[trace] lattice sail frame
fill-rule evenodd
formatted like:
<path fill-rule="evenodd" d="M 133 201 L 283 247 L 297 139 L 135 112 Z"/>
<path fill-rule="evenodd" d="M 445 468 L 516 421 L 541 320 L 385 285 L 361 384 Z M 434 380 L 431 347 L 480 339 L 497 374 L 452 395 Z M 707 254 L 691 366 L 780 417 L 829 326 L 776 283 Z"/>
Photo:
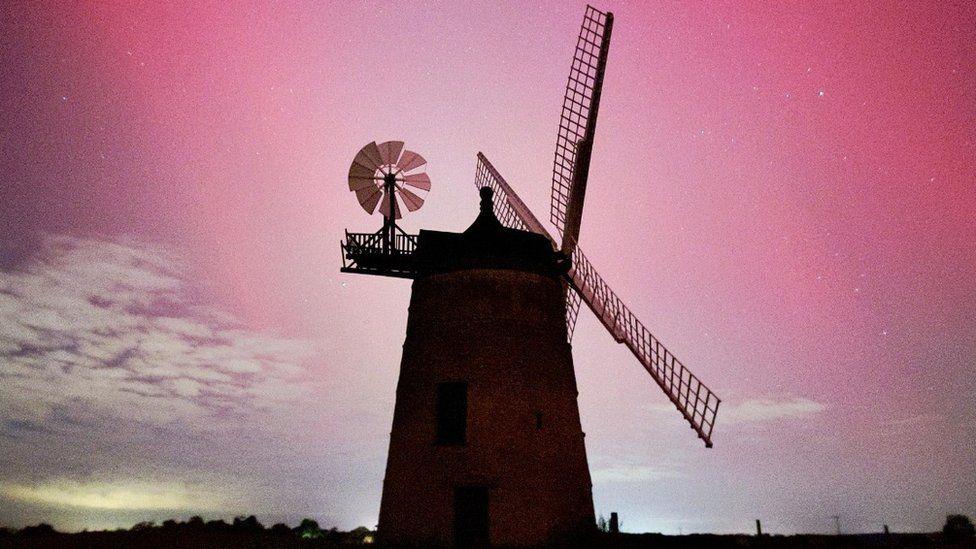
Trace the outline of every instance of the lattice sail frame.
<path fill-rule="evenodd" d="M 571 268 L 565 276 L 567 303 L 567 330 L 570 339 L 578 316 L 580 301 L 585 302 L 617 342 L 626 345 L 708 447 L 712 447 L 711 435 L 721 400 L 677 359 L 639 320 L 610 288 L 589 262 L 577 245 L 573 251 Z M 475 181 L 477 187 L 490 186 L 495 193 L 494 208 L 496 216 L 505 226 L 539 233 L 547 237 L 556 249 L 557 245 L 553 238 L 484 155 L 479 152 Z"/>
<path fill-rule="evenodd" d="M 576 247 L 573 253 L 571 269 L 567 275 L 573 287 L 611 334 L 617 342 L 627 346 L 689 423 L 708 447 L 712 447 L 711 435 L 721 400 L 677 359 L 639 320 L 610 288 L 589 262 L 580 248 Z"/>
<path fill-rule="evenodd" d="M 479 151 L 475 177 L 476 188 L 487 187 L 493 188 L 495 198 L 493 211 L 501 223 L 507 227 L 534 232 L 548 237 L 554 248 L 558 248 L 558 244 L 534 215 L 515 193 L 505 180 L 483 154 Z M 569 288 L 568 283 L 564 283 L 564 291 L 566 295 L 566 309 L 567 341 L 571 343 L 579 313 L 581 297 Z"/>
<path fill-rule="evenodd" d="M 551 196 L 550 219 L 562 238 L 566 229 L 578 231 L 579 211 L 575 214 L 578 219 L 572 220 L 571 201 L 582 201 L 598 110 L 603 77 L 613 20 L 612 14 L 601 12 L 591 6 L 587 6 L 572 62 L 561 112 L 554 158 Z M 581 196 L 575 198 L 572 196 L 574 185 Z M 574 242 L 579 234 L 571 234 Z"/>

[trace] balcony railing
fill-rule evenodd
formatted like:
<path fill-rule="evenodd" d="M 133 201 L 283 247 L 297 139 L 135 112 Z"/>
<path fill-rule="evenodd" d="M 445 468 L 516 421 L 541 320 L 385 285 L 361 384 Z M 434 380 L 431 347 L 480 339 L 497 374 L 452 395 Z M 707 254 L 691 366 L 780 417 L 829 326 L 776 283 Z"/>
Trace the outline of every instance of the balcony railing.
<path fill-rule="evenodd" d="M 345 231 L 346 240 L 341 243 L 343 267 L 341 272 L 350 272 L 408 278 L 412 278 L 416 275 L 415 256 L 418 236 L 399 232 L 388 239 L 382 232 L 374 233 L 352 233 Z"/>

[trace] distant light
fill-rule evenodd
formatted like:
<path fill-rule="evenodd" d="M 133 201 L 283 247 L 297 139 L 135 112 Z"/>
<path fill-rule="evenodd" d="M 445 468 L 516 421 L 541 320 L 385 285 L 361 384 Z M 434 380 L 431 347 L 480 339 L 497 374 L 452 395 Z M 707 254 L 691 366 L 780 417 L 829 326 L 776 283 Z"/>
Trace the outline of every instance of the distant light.
<path fill-rule="evenodd" d="M 818 95 L 820 97 L 824 97 L 825 93 L 824 90 L 819 90 Z"/>

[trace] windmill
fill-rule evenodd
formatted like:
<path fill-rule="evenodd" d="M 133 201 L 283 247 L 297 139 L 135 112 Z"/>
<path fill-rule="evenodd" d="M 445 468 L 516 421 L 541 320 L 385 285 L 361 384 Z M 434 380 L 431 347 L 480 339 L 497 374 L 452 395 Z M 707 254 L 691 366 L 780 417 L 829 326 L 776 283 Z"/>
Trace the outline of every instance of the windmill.
<path fill-rule="evenodd" d="M 399 203 L 403 203 L 410 212 L 418 210 L 424 203 L 423 195 L 431 189 L 431 181 L 427 173 L 415 171 L 426 164 L 426 160 L 416 152 L 405 150 L 403 141 L 387 141 L 377 145 L 375 141 L 364 146 L 355 156 L 348 173 L 349 189 L 355 193 L 358 202 L 369 215 L 378 209 L 384 218 L 383 226 L 366 244 L 379 243 L 384 254 L 398 251 L 398 240 L 405 242 L 411 238 L 395 223 L 403 216 Z M 416 189 L 411 191 L 407 186 Z"/>
<path fill-rule="evenodd" d="M 349 173 L 350 188 L 366 211 L 372 213 L 379 203 L 385 226 L 377 233 L 348 233 L 342 243 L 343 271 L 414 279 L 380 511 L 378 536 L 393 545 L 531 545 L 578 539 L 594 530 L 591 486 L 578 410 L 576 384 L 570 343 L 583 301 L 617 342 L 625 345 L 709 448 L 720 400 L 643 325 L 596 271 L 577 244 L 614 15 L 587 6 L 572 63 L 561 112 L 553 168 L 550 220 L 557 232 L 553 237 L 484 155 L 478 152 L 475 182 L 481 196 L 481 213 L 462 234 L 423 230 L 412 236 L 396 226 L 399 198 L 410 211 L 423 203 L 406 185 L 429 191 L 430 179 L 409 172 L 423 166 L 423 159 L 409 151 L 401 156 L 402 142 L 370 143 L 357 154 Z"/>

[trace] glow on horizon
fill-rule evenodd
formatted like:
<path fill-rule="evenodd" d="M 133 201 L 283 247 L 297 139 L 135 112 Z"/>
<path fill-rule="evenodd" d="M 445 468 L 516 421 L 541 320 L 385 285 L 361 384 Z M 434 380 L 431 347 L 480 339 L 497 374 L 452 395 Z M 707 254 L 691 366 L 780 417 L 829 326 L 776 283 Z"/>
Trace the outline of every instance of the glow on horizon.
<path fill-rule="evenodd" d="M 208 490 L 192 489 L 180 484 L 165 484 L 138 482 L 125 483 L 103 482 L 84 483 L 72 480 L 48 480 L 35 485 L 27 484 L 5 484 L 0 487 L 0 494 L 13 499 L 28 503 L 41 504 L 58 507 L 64 506 L 103 510 L 180 510 L 211 511 L 225 508 L 229 502 L 227 498 L 217 497 Z"/>

